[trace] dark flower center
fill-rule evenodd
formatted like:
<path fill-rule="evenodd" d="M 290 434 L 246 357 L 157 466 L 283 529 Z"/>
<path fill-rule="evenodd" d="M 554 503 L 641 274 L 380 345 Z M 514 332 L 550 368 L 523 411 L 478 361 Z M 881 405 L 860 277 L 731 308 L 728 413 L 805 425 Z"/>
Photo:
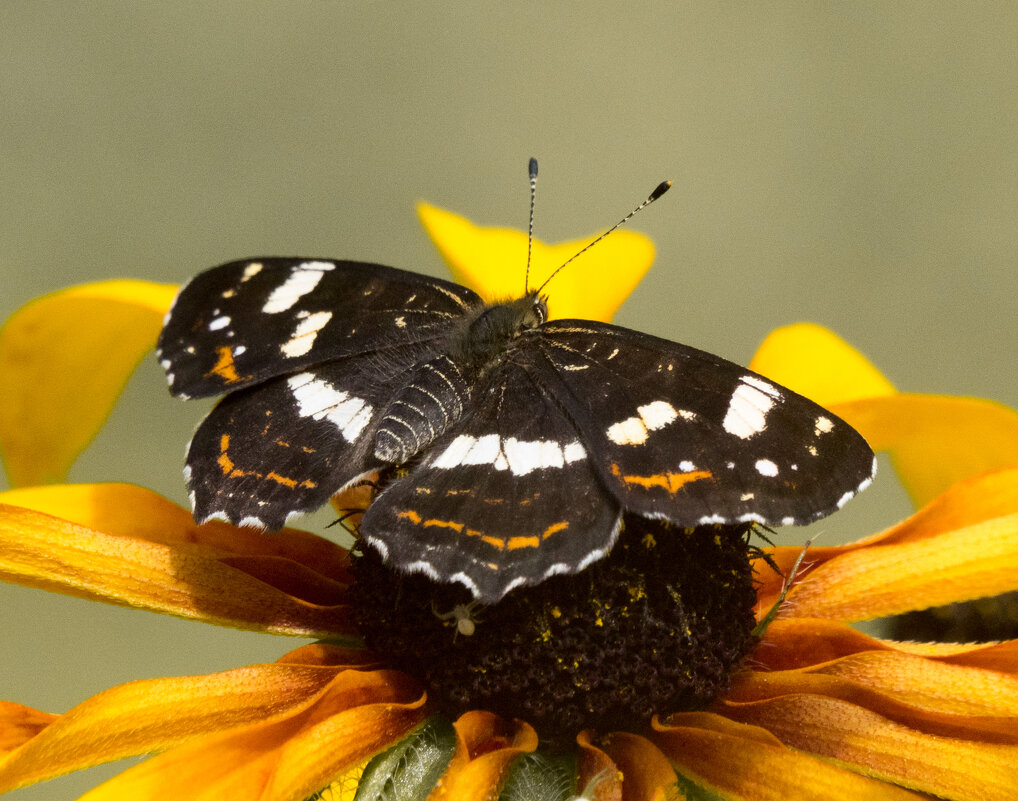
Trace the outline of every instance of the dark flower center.
<path fill-rule="evenodd" d="M 751 562 L 750 525 L 677 528 L 663 522 L 627 514 L 622 535 L 609 556 L 578 575 L 552 577 L 536 587 L 515 589 L 496 605 L 484 607 L 474 604 L 468 591 L 459 585 L 438 584 L 421 575 L 397 575 L 384 566 L 373 549 L 355 550 L 355 616 L 367 645 L 399 669 L 424 681 L 437 710 L 451 718 L 471 709 L 487 709 L 508 718 L 527 719 L 545 742 L 566 746 L 584 729 L 640 731 L 654 714 L 701 709 L 729 687 L 729 675 L 755 643 L 753 607 L 756 599 Z"/>

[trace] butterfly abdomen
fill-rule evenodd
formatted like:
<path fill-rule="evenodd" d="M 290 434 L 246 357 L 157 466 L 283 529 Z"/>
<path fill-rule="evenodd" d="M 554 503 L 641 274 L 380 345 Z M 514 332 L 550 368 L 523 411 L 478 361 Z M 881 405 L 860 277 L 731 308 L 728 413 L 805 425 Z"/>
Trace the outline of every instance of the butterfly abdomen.
<path fill-rule="evenodd" d="M 471 398 L 470 387 L 456 362 L 447 355 L 440 355 L 416 368 L 406 384 L 385 409 L 374 439 L 374 454 L 377 459 L 393 464 L 402 464 L 428 446 L 462 416 L 464 406 Z"/>

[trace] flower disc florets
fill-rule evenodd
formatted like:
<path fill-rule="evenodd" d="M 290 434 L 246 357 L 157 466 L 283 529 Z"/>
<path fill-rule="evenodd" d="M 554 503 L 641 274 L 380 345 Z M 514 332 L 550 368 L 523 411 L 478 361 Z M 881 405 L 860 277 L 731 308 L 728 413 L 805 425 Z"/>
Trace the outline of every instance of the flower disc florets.
<path fill-rule="evenodd" d="M 438 710 L 452 718 L 470 709 L 484 709 L 530 722 L 546 742 L 568 744 L 580 730 L 641 730 L 654 714 L 703 708 L 728 687 L 730 674 L 753 645 L 755 594 L 748 542 L 750 525 L 676 528 L 662 521 L 627 515 L 622 535 L 610 555 L 578 575 L 553 577 L 536 586 L 514 590 L 495 606 L 474 605 L 468 591 L 459 585 L 437 584 L 423 576 L 393 574 L 370 547 L 356 554 L 355 615 L 367 645 L 402 670 L 424 681 Z"/>

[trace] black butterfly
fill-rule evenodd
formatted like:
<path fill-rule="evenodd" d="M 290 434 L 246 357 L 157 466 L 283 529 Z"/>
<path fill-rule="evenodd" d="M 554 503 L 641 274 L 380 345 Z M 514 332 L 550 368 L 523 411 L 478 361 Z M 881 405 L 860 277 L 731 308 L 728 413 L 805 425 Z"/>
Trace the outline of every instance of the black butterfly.
<path fill-rule="evenodd" d="M 200 425 L 190 445 L 185 471 L 197 520 L 217 519 L 270 529 L 324 504 L 333 494 L 375 471 L 408 464 L 408 472 L 381 492 L 361 521 L 361 536 L 398 570 L 425 573 L 437 581 L 463 583 L 482 603 L 494 603 L 516 586 L 537 584 L 553 574 L 578 572 L 607 554 L 617 537 L 622 510 L 687 526 L 755 521 L 768 525 L 805 524 L 833 512 L 870 483 L 876 466 L 872 452 L 858 432 L 818 405 L 731 362 L 690 347 L 612 325 L 580 319 L 547 321 L 546 301 L 536 290 L 509 302 L 488 305 L 464 286 L 376 264 L 321 259 L 259 258 L 228 263 L 202 273 L 181 289 L 165 321 L 157 350 L 173 393 L 183 398 L 228 393 Z"/>

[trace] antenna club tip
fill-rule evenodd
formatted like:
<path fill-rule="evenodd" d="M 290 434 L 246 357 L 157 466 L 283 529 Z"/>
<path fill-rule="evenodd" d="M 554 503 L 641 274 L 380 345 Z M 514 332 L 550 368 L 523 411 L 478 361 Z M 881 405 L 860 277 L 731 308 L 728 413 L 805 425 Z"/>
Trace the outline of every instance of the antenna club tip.
<path fill-rule="evenodd" d="M 659 184 L 650 195 L 649 202 L 655 201 L 668 191 L 674 183 L 670 180 L 666 180 Z"/>
<path fill-rule="evenodd" d="M 538 163 L 536 158 L 531 157 L 529 160 L 528 170 L 529 176 L 532 179 L 536 178 L 538 173 Z"/>

